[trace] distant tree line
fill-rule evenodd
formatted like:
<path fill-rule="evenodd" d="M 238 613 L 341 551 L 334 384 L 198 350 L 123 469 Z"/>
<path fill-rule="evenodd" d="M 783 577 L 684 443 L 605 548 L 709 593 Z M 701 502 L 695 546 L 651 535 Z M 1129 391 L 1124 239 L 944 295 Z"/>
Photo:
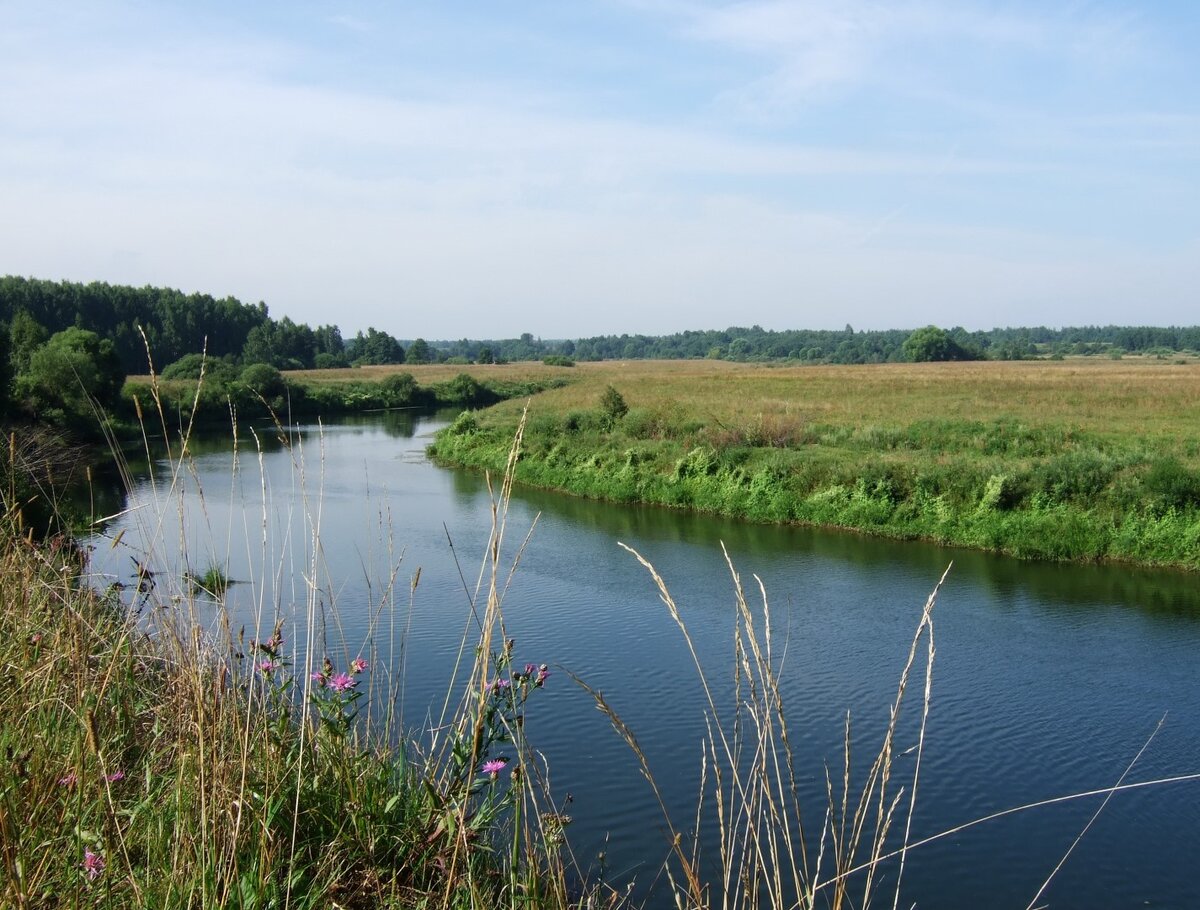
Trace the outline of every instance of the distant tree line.
<path fill-rule="evenodd" d="M 740 361 L 865 364 L 898 361 L 994 359 L 1200 351 L 1200 327 L 1140 327 L 1010 328 L 971 332 L 959 327 L 855 331 L 849 324 L 842 330 L 766 330 L 758 325 L 657 336 L 623 334 L 547 342 L 526 332 L 513 339 L 438 341 L 400 339 L 373 327 L 346 340 L 337 325 L 310 325 L 270 317 L 266 305 L 163 288 L 57 282 L 10 276 L 0 278 L 0 416 L 13 413 L 37 420 L 64 423 L 91 416 L 93 402 L 110 411 L 116 404 L 125 375 L 148 373 L 152 364 L 164 378 L 197 379 L 203 365 L 216 393 L 236 386 L 261 399 L 279 386 L 278 371 L 381 364 L 482 363 L 537 360 L 568 367 L 576 360 L 709 358 Z M 456 390 L 448 400 L 471 400 Z"/>
<path fill-rule="evenodd" d="M 707 358 L 741 361 L 790 361 L 812 363 L 857 364 L 896 362 L 918 359 L 964 360 L 979 359 L 1015 360 L 1051 356 L 1200 351 L 1200 326 L 1172 327 L 1089 326 L 1054 329 L 1045 327 L 996 329 L 970 332 L 962 327 L 855 331 L 849 324 L 842 330 L 766 330 L 757 325 L 720 330 L 688 331 L 663 336 L 613 335 L 576 339 L 571 350 L 576 360 L 655 359 L 692 359 Z M 921 343 L 904 346 L 915 335 Z"/>

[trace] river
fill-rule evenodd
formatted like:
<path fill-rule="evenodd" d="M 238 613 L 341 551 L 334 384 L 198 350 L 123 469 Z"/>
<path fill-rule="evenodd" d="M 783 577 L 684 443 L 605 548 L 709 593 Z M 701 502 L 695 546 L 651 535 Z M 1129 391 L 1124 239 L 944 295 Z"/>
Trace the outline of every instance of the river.
<path fill-rule="evenodd" d="M 912 835 L 914 841 L 1004 809 L 1113 785 L 1165 717 L 1126 783 L 1200 772 L 1200 579 L 1192 575 L 1117 567 L 1024 563 L 990 555 L 806 529 L 773 527 L 656 509 L 613 505 L 518 489 L 509 509 L 505 548 L 510 560 L 537 519 L 505 597 L 504 616 L 518 662 L 547 663 L 552 676 L 530 704 L 529 738 L 546 759 L 555 793 L 574 821 L 567 832 L 580 868 L 662 904 L 655 882 L 669 849 L 662 815 L 633 755 L 567 670 L 600 691 L 638 738 L 679 829 L 691 828 L 700 770 L 706 703 L 685 643 L 646 572 L 617 542 L 634 547 L 657 567 L 675 597 L 718 701 L 732 694 L 734 594 L 721 542 L 756 600 L 759 576 L 771 603 L 780 680 L 810 832 L 819 828 L 825 804 L 825 769 L 840 780 L 845 714 L 851 714 L 855 778 L 873 757 L 922 606 L 944 569 L 954 562 L 934 613 L 937 649 L 930 714 Z M 489 493 L 482 476 L 437 468 L 423 453 L 439 419 L 395 414 L 292 429 L 287 447 L 269 424 L 240 431 L 236 455 L 229 435 L 194 440 L 185 470 L 132 464 L 132 488 L 103 535 L 91 540 L 96 584 L 132 580 L 135 560 L 152 566 L 161 584 L 214 564 L 227 567 L 234 624 L 264 637 L 279 614 L 289 640 L 301 640 L 305 603 L 323 606 L 322 649 L 343 661 L 361 651 L 372 660 L 370 697 L 376 710 L 393 682 L 406 727 L 423 728 L 445 693 L 491 524 Z M 1200 907 L 1195 838 L 1200 832 L 1200 781 L 1128 790 L 1115 794 L 1040 897 L 1039 907 Z M 1020 812 L 913 850 L 905 867 L 902 905 L 923 908 L 1026 908 L 1101 803 L 1092 797 Z M 896 778 L 911 776 L 914 751 L 896 756 Z M 916 742 L 911 723 L 902 729 L 900 754 Z M 212 610 L 199 601 L 197 620 L 212 624 Z"/>

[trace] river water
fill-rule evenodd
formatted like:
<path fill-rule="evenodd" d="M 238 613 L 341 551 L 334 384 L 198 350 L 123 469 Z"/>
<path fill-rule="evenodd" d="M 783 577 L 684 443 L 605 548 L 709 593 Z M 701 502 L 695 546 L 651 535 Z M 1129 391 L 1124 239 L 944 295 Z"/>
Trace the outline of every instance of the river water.
<path fill-rule="evenodd" d="M 1200 771 L 1200 580 L 1191 575 L 1111 567 L 1036 564 L 962 551 L 807 529 L 769 527 L 657 509 L 603 504 L 518 488 L 509 509 L 504 547 L 511 560 L 537 519 L 505 596 L 504 616 L 518 662 L 548 663 L 552 675 L 530 704 L 528 737 L 544 756 L 579 866 L 655 905 L 666 903 L 658 875 L 669 848 L 661 812 L 633 754 L 566 670 L 600 691 L 639 740 L 678 829 L 692 828 L 705 727 L 704 691 L 683 639 L 646 571 L 617 542 L 628 544 L 653 563 L 671 589 L 719 704 L 733 693 L 735 594 L 721 543 L 756 600 L 758 575 L 770 601 L 780 679 L 808 831 L 819 829 L 825 806 L 825 767 L 840 782 L 845 719 L 850 714 L 854 779 L 874 757 L 922 606 L 947 564 L 954 563 L 935 610 L 937 659 L 912 839 L 917 840 L 1008 808 L 1114 785 L 1153 733 L 1126 784 Z M 306 603 L 321 607 L 320 649 L 342 664 L 360 652 L 370 657 L 372 710 L 378 712 L 392 690 L 406 727 L 421 730 L 438 714 L 451 674 L 491 524 L 489 492 L 482 476 L 432 466 L 422 454 L 439 419 L 396 414 L 291 429 L 286 447 L 273 426 L 195 440 L 184 468 L 132 466 L 132 487 L 104 534 L 91 541 L 97 583 L 133 580 L 135 561 L 150 565 L 161 583 L 219 564 L 235 582 L 226 597 L 236 625 L 264 638 L 279 615 L 289 641 L 303 640 Z M 1125 790 L 1113 796 L 1036 903 L 1053 907 L 1199 907 L 1200 781 Z M 908 855 L 900 904 L 922 908 L 1024 908 L 1030 903 L 1101 803 L 1098 796 L 1017 813 L 938 840 Z M 896 778 L 911 778 L 914 751 L 896 757 Z M 912 721 L 902 725 L 898 754 L 916 743 Z M 211 624 L 213 612 L 200 600 L 198 620 Z"/>

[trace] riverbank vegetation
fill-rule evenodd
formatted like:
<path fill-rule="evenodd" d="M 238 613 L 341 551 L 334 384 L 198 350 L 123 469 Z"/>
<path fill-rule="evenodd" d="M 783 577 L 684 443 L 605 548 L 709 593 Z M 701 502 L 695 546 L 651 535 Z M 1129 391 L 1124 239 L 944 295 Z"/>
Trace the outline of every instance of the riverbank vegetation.
<path fill-rule="evenodd" d="M 1038 559 L 1109 560 L 1200 569 L 1200 426 L 1189 417 L 1200 394 L 1200 365 L 1150 360 L 1070 360 L 1059 362 L 963 363 L 791 368 L 719 362 L 640 362 L 578 365 L 579 382 L 536 397 L 516 478 L 524 483 L 590 497 L 692 509 L 769 522 L 804 522 L 902 538 L 919 538 Z M 442 462 L 496 470 L 502 463 L 522 405 L 512 402 L 464 417 L 441 434 L 431 452 Z"/>
<path fill-rule="evenodd" d="M 425 732 L 402 729 L 396 718 L 396 668 L 375 667 L 375 640 L 335 646 L 313 632 L 317 590 L 300 616 L 230 617 L 223 608 L 224 571 L 213 565 L 199 578 L 170 579 L 147 554 L 134 584 L 98 590 L 88 584 L 86 555 L 63 537 L 35 544 L 10 521 L 0 525 L 0 656 L 5 684 L 0 690 L 0 905 L 14 908 L 95 907 L 299 908 L 562 907 L 603 897 L 569 874 L 563 831 L 569 819 L 555 811 L 523 732 L 526 710 L 533 710 L 550 674 L 544 665 L 524 665 L 515 644 L 498 633 L 504 571 L 495 561 L 477 596 L 478 638 L 463 640 L 469 671 L 458 683 L 447 665 L 447 711 Z M 499 560 L 499 525 L 492 556 Z"/>

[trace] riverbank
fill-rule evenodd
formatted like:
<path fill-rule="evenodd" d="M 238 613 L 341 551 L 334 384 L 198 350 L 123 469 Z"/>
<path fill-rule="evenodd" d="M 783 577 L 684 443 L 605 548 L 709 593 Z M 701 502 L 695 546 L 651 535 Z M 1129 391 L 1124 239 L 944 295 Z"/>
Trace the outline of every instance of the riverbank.
<path fill-rule="evenodd" d="M 561 907 L 568 903 L 559 827 L 536 814 L 540 801 L 531 782 L 514 770 L 527 753 L 511 736 L 540 680 L 513 667 L 510 686 L 489 693 L 472 673 L 473 692 L 433 749 L 381 724 L 354 722 L 367 700 L 390 703 L 368 654 L 333 654 L 311 667 L 294 667 L 290 632 L 278 626 L 260 640 L 230 630 L 215 636 L 194 623 L 206 594 L 166 577 L 142 574 L 136 587 L 95 593 L 79 580 L 86 563 L 76 548 L 60 539 L 36 546 L 5 528 L 0 538 L 0 656 L 6 684 L 0 692 L 0 899 L 4 907 L 313 907 L 397 908 L 418 906 Z M 478 673 L 509 674 L 506 650 L 490 655 L 485 642 Z M 520 825 L 521 806 L 535 812 L 532 822 Z M 503 740 L 506 760 L 495 758 Z"/>
<path fill-rule="evenodd" d="M 804 523 L 1000 552 L 1023 558 L 1074 561 L 1108 560 L 1200 570 L 1200 425 L 1190 416 L 1200 395 L 1200 366 L 1162 361 L 1057 361 L 781 368 L 707 361 L 580 364 L 572 386 L 539 394 L 533 401 L 516 478 L 521 483 L 593 498 L 691 509 L 763 522 Z M 443 463 L 501 472 L 522 405 L 510 401 L 462 419 L 439 435 L 430 454 Z M 611 385 L 620 403 L 604 398 Z"/>
<path fill-rule="evenodd" d="M 122 392 L 124 407 L 120 416 L 128 421 L 159 410 L 183 423 L 228 424 L 232 412 L 243 418 L 272 416 L 282 419 L 331 416 L 401 408 L 484 407 L 507 399 L 522 398 L 569 384 L 574 370 L 537 363 L 483 366 L 441 365 L 392 366 L 282 372 L 261 363 L 237 372 L 218 362 L 209 364 L 201 378 L 198 362 L 195 375 L 129 376 Z"/>

